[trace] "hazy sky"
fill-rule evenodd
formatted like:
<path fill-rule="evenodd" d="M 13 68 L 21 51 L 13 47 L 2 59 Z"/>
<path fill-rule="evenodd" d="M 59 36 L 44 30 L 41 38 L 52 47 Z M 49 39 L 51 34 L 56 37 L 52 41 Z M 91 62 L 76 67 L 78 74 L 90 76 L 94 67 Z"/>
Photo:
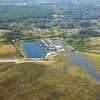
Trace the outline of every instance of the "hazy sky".
<path fill-rule="evenodd" d="M 100 2 L 100 0 L 0 0 L 0 3 L 4 2 L 3 3 L 9 2 L 11 3 L 15 3 L 19 2 L 17 3 L 22 2 L 34 2 L 35 1 L 44 3 L 47 2 L 68 2 L 81 3 L 96 3 Z"/>

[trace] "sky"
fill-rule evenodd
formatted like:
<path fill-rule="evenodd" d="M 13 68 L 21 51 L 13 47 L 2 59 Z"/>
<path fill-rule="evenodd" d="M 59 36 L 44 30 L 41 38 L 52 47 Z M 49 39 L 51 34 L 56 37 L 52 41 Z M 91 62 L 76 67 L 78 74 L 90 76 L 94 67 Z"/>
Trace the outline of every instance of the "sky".
<path fill-rule="evenodd" d="M 0 3 L 21 3 L 28 2 L 32 2 L 45 3 L 51 3 L 60 2 L 58 3 L 62 2 L 66 2 L 67 3 L 68 2 L 77 3 L 75 4 L 80 3 L 96 3 L 100 2 L 100 0 L 0 0 Z"/>

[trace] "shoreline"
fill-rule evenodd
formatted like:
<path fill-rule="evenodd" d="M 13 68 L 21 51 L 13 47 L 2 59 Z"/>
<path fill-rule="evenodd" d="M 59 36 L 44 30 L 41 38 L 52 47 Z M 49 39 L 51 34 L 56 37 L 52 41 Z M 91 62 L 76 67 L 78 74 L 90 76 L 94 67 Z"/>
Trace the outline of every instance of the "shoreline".
<path fill-rule="evenodd" d="M 13 59 L 14 58 L 9 59 L 11 58 L 5 59 L 0 59 L 0 63 L 13 63 L 17 64 L 22 63 L 30 63 L 40 61 L 44 61 L 48 60 L 51 55 L 52 57 L 58 55 L 60 53 L 66 51 L 64 49 L 60 49 L 60 50 L 53 52 L 47 53 L 45 57 L 43 58 L 21 58 L 17 59 L 19 58 Z"/>

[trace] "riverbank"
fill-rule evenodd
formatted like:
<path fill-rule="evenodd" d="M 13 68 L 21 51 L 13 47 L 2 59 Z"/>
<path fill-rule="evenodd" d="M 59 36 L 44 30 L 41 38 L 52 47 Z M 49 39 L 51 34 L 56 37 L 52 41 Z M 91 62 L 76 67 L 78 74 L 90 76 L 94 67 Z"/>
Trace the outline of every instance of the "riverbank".
<path fill-rule="evenodd" d="M 92 62 L 88 60 L 84 55 L 79 52 L 81 51 L 74 51 L 76 50 L 72 47 L 68 45 L 65 47 L 66 52 L 68 53 L 69 59 L 73 62 L 78 65 L 81 65 L 84 69 L 85 67 L 85 69 L 87 72 L 89 76 L 93 77 L 98 80 L 100 80 L 100 74 L 95 68 L 95 66 L 91 63 Z"/>
<path fill-rule="evenodd" d="M 0 63 L 13 63 L 17 64 L 22 63 L 33 63 L 31 62 L 35 63 L 33 62 L 39 62 L 37 63 L 41 62 L 39 63 L 44 62 L 48 62 L 48 61 L 53 59 L 50 59 L 56 57 L 54 56 L 58 56 L 63 53 L 64 53 L 64 50 L 60 50 L 56 52 L 52 52 L 48 53 L 47 54 L 45 58 L 19 58 L 11 59 L 13 58 L 6 59 L 8 58 L 4 59 L 0 59 Z"/>
<path fill-rule="evenodd" d="M 92 52 L 87 51 L 89 52 L 84 51 L 86 52 L 79 52 L 90 61 L 92 61 L 90 62 L 94 64 L 92 65 L 94 65 L 96 70 L 100 72 L 100 54 Z"/>

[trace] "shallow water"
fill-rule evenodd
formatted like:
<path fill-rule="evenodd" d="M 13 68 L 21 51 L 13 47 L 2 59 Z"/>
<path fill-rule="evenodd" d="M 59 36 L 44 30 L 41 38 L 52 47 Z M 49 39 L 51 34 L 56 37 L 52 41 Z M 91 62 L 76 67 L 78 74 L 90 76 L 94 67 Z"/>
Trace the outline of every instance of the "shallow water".
<path fill-rule="evenodd" d="M 88 74 L 96 78 L 96 79 L 100 80 L 100 73 L 95 70 L 95 68 L 91 62 L 86 59 L 81 55 L 79 53 L 73 52 L 69 52 L 69 58 L 75 63 L 81 65 L 87 69 Z"/>

